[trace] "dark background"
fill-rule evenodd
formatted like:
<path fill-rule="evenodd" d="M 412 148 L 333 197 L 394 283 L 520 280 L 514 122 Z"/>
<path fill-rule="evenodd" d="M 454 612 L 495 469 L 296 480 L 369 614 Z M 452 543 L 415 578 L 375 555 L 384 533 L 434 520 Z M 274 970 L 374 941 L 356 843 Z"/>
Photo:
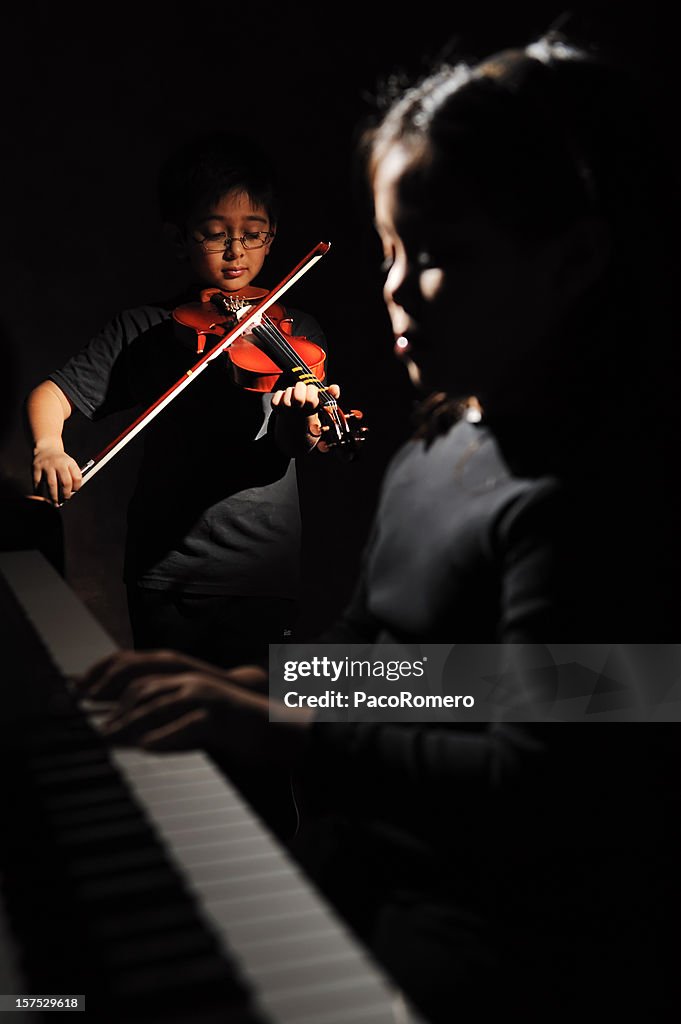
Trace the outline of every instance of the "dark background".
<path fill-rule="evenodd" d="M 307 461 L 302 476 L 306 533 L 306 628 L 312 633 L 331 620 L 349 594 L 387 460 L 407 434 L 413 397 L 403 369 L 393 358 L 391 333 L 381 300 L 380 257 L 354 167 L 355 140 L 382 80 L 394 73 L 420 74 L 434 58 L 459 54 L 470 59 L 538 36 L 567 8 L 558 3 L 420 3 L 410 5 L 320 4 L 309 10 L 191 3 L 179 14 L 118 6 L 66 11 L 58 5 L 4 11 L 2 65 L 2 305 L 0 327 L 16 353 L 13 386 L 4 390 L 11 427 L 2 454 L 4 468 L 30 491 L 30 448 L 22 425 L 22 403 L 28 391 L 83 344 L 117 310 L 173 293 L 179 271 L 163 244 L 155 203 L 155 173 L 164 153 L 187 136 L 211 127 L 233 125 L 259 134 L 279 160 L 284 179 L 284 206 L 277 243 L 259 283 L 273 285 L 321 239 L 332 241 L 331 251 L 287 296 L 288 303 L 313 313 L 325 329 L 331 350 L 329 373 L 343 388 L 342 406 L 362 408 L 372 433 L 360 460 L 348 465 L 331 458 Z M 120 644 L 129 640 L 120 564 L 126 506 L 142 441 L 137 437 L 63 509 L 68 580 Z M 575 4 L 571 7 L 583 32 L 600 38 L 647 71 L 665 103 L 671 83 L 671 29 L 654 3 L 634 7 L 617 2 Z M 67 426 L 67 450 L 83 464 L 128 425 L 124 418 L 92 426 L 76 413 Z M 177 486 L 182 488 L 182 466 L 176 466 Z"/>

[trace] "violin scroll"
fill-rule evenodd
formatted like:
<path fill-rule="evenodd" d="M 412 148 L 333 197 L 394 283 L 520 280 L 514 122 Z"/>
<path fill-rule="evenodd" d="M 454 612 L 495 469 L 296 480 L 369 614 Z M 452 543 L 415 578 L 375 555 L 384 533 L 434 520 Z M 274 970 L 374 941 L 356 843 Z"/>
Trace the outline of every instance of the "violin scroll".
<path fill-rule="evenodd" d="M 326 452 L 331 450 L 345 461 L 350 461 L 356 457 L 362 445 L 366 441 L 369 431 L 368 427 L 359 423 L 364 417 L 362 410 L 353 409 L 345 414 L 337 405 L 332 413 L 325 405 L 320 404 L 320 415 L 324 428 L 316 445 L 321 452 Z"/>

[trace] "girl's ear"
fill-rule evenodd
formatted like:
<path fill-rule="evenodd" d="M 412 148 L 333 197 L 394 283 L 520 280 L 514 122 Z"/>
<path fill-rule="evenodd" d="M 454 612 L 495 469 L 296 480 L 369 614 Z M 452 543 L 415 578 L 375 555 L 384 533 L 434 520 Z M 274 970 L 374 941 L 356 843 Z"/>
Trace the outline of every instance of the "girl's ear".
<path fill-rule="evenodd" d="M 179 226 L 173 223 L 168 222 L 164 222 L 162 226 L 162 231 L 164 240 L 175 256 L 178 261 L 186 261 L 188 258 L 186 244 L 186 236 Z"/>

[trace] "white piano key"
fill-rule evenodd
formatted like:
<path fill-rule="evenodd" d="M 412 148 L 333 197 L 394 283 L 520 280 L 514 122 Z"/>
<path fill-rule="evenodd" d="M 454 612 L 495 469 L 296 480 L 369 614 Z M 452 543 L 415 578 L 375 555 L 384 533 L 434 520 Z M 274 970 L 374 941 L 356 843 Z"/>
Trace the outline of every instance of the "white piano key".
<path fill-rule="evenodd" d="M 345 977 L 356 977 L 367 969 L 366 961 L 357 951 L 349 946 L 340 949 L 336 946 L 323 952 L 315 950 L 303 959 L 291 958 L 264 963 L 260 972 L 261 979 L 272 991 L 285 990 L 295 990 L 308 987 L 311 976 L 326 970 L 331 966 L 338 977 L 342 971 Z"/>
<path fill-rule="evenodd" d="M 254 860 L 242 859 L 235 860 L 225 857 L 218 861 L 192 865 L 192 876 L 196 885 L 205 886 L 219 884 L 228 884 L 233 891 L 242 891 L 245 886 L 257 887 L 258 892 L 275 891 L 288 881 L 290 877 L 287 872 L 281 869 L 277 860 L 269 855 L 265 855 Z M 229 878 L 225 879 L 227 873 Z"/>
<path fill-rule="evenodd" d="M 267 991 L 268 1005 L 282 1018 L 296 1021 L 303 1015 L 318 1017 L 332 1005 L 341 1006 L 346 1012 L 348 1021 L 362 1020 L 362 1009 L 366 1006 L 376 1005 L 381 999 L 385 1000 L 389 999 L 387 991 L 380 979 L 367 972 L 361 973 L 354 972 L 351 976 L 335 980 L 326 976 L 318 977 L 310 970 L 306 983 L 291 989 L 276 989 Z"/>
<path fill-rule="evenodd" d="M 400 995 L 396 995 L 390 1003 L 386 1005 L 386 1000 L 382 997 L 373 1005 L 363 1005 L 360 1018 L 358 1015 L 355 1020 L 364 1024 L 415 1024 L 416 1020 L 411 1010 L 407 1006 Z M 295 1018 L 295 1024 L 344 1024 L 349 1019 L 348 1010 L 342 1005 L 333 1005 L 323 1010 L 316 1008 L 312 1016 L 304 1013 L 298 1014 Z"/>
<path fill-rule="evenodd" d="M 316 926 L 310 926 L 300 933 L 289 934 L 286 949 L 282 950 L 279 937 L 268 930 L 252 930 L 248 935 L 245 928 L 240 929 L 239 942 L 242 947 L 260 947 L 258 954 L 264 959 L 271 958 L 275 953 L 281 958 L 295 962 L 313 956 L 318 950 L 325 956 L 337 950 L 336 937 L 338 933 L 328 920 L 320 920 Z"/>

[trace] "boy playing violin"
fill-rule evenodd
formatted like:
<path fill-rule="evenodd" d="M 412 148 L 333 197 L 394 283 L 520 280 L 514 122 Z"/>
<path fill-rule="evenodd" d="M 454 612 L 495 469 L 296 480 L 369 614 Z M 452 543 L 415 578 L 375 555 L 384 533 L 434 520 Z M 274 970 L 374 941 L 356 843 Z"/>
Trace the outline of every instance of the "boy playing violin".
<path fill-rule="evenodd" d="M 228 356 L 221 356 L 145 429 L 141 471 L 129 506 L 124 571 L 134 643 L 139 649 L 166 645 L 226 665 L 265 658 L 268 643 L 286 639 L 293 631 L 300 570 L 300 516 L 295 457 L 315 448 L 322 428 L 316 411 L 317 391 L 300 383 L 272 403 L 272 395 L 250 392 L 236 385 Z M 276 235 L 277 209 L 273 168 L 264 152 L 247 136 L 218 132 L 189 141 L 166 160 L 158 179 L 159 210 L 177 253 L 190 271 L 187 292 L 178 298 L 119 312 L 83 348 L 29 393 L 26 410 L 33 440 L 33 482 L 55 505 L 70 499 L 83 483 L 79 464 L 64 448 L 62 429 L 75 408 L 92 421 L 122 410 L 148 407 L 198 361 L 196 333 L 177 324 L 171 314 L 178 305 L 199 299 L 201 289 L 216 289 L 233 298 L 251 285 L 261 272 Z M 304 336 L 326 350 L 324 335 L 313 317 L 289 308 L 294 336 Z"/>

